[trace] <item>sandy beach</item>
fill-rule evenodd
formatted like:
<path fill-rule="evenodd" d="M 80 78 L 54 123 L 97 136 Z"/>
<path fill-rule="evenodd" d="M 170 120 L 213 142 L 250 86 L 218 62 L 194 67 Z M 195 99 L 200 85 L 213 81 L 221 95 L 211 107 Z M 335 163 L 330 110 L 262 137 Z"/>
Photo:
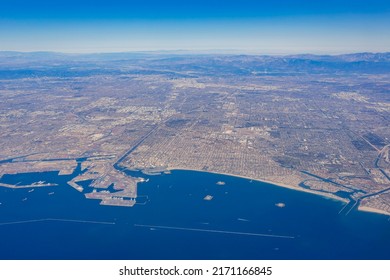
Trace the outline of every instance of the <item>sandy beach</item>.
<path fill-rule="evenodd" d="M 345 203 L 349 203 L 349 199 L 342 198 L 335 195 L 316 191 L 312 190 L 305 189 L 298 186 L 294 186 L 276 182 L 262 179 L 258 179 L 234 174 L 225 173 L 209 171 L 199 170 L 180 167 L 170 168 L 166 170 L 173 171 L 175 170 L 192 171 L 210 173 L 230 176 L 237 177 L 260 182 L 266 183 L 272 185 L 276 187 L 281 187 L 293 190 L 312 194 L 322 196 L 322 197 L 331 199 Z M 379 214 L 386 215 L 390 216 L 390 213 L 379 209 L 364 206 L 360 206 L 356 209 L 359 211 L 369 212 Z"/>
<path fill-rule="evenodd" d="M 360 211 L 369 212 L 374 213 L 381 214 L 385 215 L 390 216 L 390 213 L 385 211 L 380 210 L 378 209 L 365 206 L 359 206 L 358 209 Z"/>
<path fill-rule="evenodd" d="M 296 186 L 289 185 L 275 182 L 262 179 L 258 179 L 239 175 L 226 173 L 207 171 L 185 168 L 179 167 L 181 168 L 169 168 L 167 169 L 171 171 L 176 170 L 181 170 L 192 171 L 209 173 L 218 174 L 236 177 L 252 180 L 265 183 L 270 184 L 277 187 L 281 187 L 291 189 L 297 191 L 309 193 L 313 194 L 339 201 L 346 203 L 349 203 L 349 200 L 344 198 L 339 197 L 335 195 L 306 189 Z M 377 213 L 381 213 L 379 209 Z"/>

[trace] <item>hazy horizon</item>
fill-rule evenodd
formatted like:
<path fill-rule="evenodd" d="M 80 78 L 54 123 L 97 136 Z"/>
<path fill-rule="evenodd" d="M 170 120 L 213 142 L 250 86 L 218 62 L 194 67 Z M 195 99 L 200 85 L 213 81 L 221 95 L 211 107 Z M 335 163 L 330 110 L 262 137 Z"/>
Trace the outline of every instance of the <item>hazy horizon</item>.
<path fill-rule="evenodd" d="M 47 53 L 65 55 L 94 55 L 117 54 L 156 54 L 179 55 L 237 55 L 260 56 L 302 56 L 306 55 L 321 56 L 330 56 L 362 54 L 366 53 L 371 54 L 385 54 L 390 53 L 390 49 L 389 51 L 372 52 L 368 51 L 346 52 L 322 52 L 312 53 L 312 52 L 270 53 L 242 50 L 227 50 L 229 49 L 221 50 L 214 49 L 206 50 L 191 50 L 181 49 L 173 50 L 175 49 L 159 50 L 141 50 L 118 51 L 96 52 L 73 52 L 44 50 L 26 51 L 4 50 L 0 50 L 0 53 L 19 53 L 28 54 Z"/>
<path fill-rule="evenodd" d="M 0 50 L 29 52 L 40 51 L 47 51 L 69 53 L 97 53 L 183 50 L 193 52 L 208 52 L 212 51 L 266 54 L 334 54 L 368 52 L 386 52 L 390 50 L 390 2 L 381 0 L 373 0 L 369 2 L 360 0 L 334 0 L 319 2 L 304 0 L 282 0 L 275 3 L 250 0 L 221 2 L 214 0 L 185 1 L 169 0 L 124 1 L 120 0 L 105 1 L 101 0 L 92 1 L 60 0 L 54 1 L 38 0 L 31 3 L 25 0 L 4 0 L 0 14 Z"/>

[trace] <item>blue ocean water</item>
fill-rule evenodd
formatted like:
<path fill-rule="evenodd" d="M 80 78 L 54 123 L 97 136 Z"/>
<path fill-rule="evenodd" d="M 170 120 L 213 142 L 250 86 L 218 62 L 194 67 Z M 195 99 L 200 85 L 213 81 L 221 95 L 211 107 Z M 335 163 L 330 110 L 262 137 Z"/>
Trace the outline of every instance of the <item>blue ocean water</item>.
<path fill-rule="evenodd" d="M 139 202 L 147 202 L 131 207 L 100 206 L 97 200 L 85 199 L 84 195 L 67 185 L 68 176 L 58 176 L 57 172 L 4 175 L 1 182 L 15 184 L 19 182 L 26 184 L 38 181 L 43 181 L 60 184 L 58 186 L 29 189 L 16 189 L 0 188 L 0 259 L 390 259 L 390 223 L 388 217 L 377 214 L 353 211 L 346 216 L 337 214 L 344 205 L 340 202 L 255 181 L 229 176 L 201 172 L 176 170 L 169 174 L 146 176 L 150 181 L 138 184 Z M 203 200 L 206 195 L 214 196 L 212 200 Z M 284 203 L 286 207 L 276 207 L 276 203 Z M 217 181 L 224 181 L 226 185 L 217 185 Z M 93 189 L 87 188 L 87 193 Z"/>

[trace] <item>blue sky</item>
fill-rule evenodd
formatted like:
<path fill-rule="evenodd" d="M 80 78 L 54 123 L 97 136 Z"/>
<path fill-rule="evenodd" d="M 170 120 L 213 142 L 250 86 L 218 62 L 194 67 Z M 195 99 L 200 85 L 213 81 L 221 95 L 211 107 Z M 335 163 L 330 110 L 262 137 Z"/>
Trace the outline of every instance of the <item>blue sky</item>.
<path fill-rule="evenodd" d="M 390 51 L 390 1 L 380 0 L 363 1 L 359 0 L 330 0 L 326 1 L 290 0 L 279 1 L 245 0 L 236 1 L 226 0 L 196 0 L 183 1 L 169 0 L 164 1 L 150 0 L 136 1 L 126 0 L 95 1 L 71 0 L 32 1 L 18 0 L 0 0 L 0 50 L 83 52 L 99 52 L 157 50 L 185 50 L 202 51 L 217 50 L 223 52 L 233 52 L 275 54 L 300 53 L 341 53 L 370 51 L 377 52 Z"/>

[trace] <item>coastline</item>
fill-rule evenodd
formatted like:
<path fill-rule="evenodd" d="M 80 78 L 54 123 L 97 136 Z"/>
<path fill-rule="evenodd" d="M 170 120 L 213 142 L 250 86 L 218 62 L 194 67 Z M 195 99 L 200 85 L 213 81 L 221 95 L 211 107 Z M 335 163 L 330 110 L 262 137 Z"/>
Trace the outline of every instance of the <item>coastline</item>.
<path fill-rule="evenodd" d="M 170 171 L 177 170 L 190 171 L 210 173 L 236 177 L 252 180 L 269 184 L 278 187 L 280 187 L 311 194 L 320 196 L 342 202 L 348 204 L 350 200 L 343 198 L 339 197 L 335 195 L 319 192 L 312 190 L 305 189 L 300 187 L 275 182 L 261 179 L 257 179 L 245 176 L 227 173 L 200 170 L 185 168 L 166 168 Z M 358 211 L 367 212 L 383 215 L 390 216 L 390 213 L 382 210 L 370 207 L 364 206 L 359 206 L 357 209 Z"/>
<path fill-rule="evenodd" d="M 279 187 L 285 188 L 293 190 L 312 194 L 321 196 L 327 198 L 332 199 L 336 201 L 340 201 L 346 204 L 349 203 L 349 199 L 342 198 L 332 194 L 329 194 L 312 190 L 305 189 L 300 187 L 275 182 L 261 179 L 257 179 L 250 177 L 239 175 L 227 173 L 209 171 L 199 170 L 187 168 L 180 168 L 176 167 L 178 168 L 167 168 L 167 170 L 171 171 L 178 170 L 189 171 L 202 172 L 216 174 L 224 175 L 228 176 L 237 177 L 245 179 L 252 180 L 260 182 L 269 184 L 274 186 Z M 378 213 L 382 214 L 384 213 L 380 213 L 378 209 Z"/>
<path fill-rule="evenodd" d="M 390 216 L 390 213 L 382 210 L 366 206 L 359 206 L 358 209 L 360 211 L 373 213 L 380 214 L 388 216 Z"/>

